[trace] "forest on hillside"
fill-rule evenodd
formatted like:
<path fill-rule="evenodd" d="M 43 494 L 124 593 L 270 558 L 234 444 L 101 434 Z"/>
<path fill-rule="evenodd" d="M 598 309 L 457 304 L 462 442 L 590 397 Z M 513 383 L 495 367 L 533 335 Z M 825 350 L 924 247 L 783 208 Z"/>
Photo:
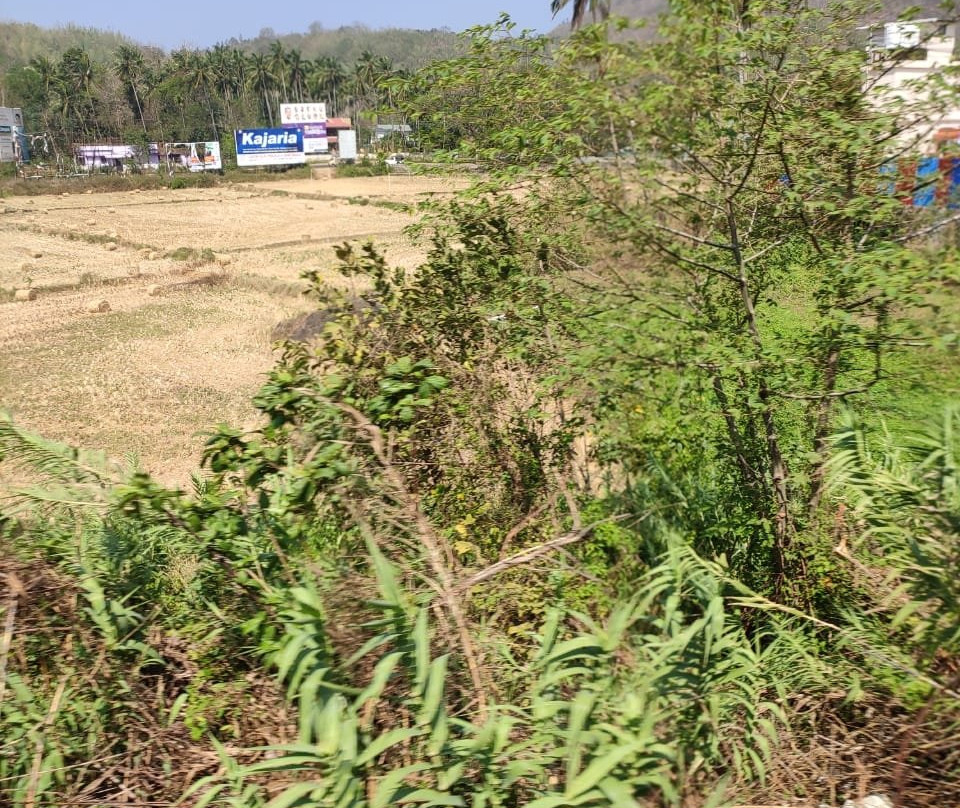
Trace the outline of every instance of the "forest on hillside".
<path fill-rule="evenodd" d="M 397 93 L 410 73 L 388 58 L 365 50 L 352 65 L 328 55 L 309 60 L 301 50 L 288 48 L 275 40 L 265 52 L 246 53 L 242 48 L 219 45 L 209 50 L 179 49 L 168 55 L 145 51 L 132 44 L 122 44 L 104 61 L 96 61 L 84 47 L 72 46 L 55 58 L 35 57 L 26 65 L 8 70 L 2 78 L 7 103 L 22 108 L 29 133 L 44 134 L 48 152 L 36 154 L 38 160 L 50 159 L 50 150 L 69 156 L 72 144 L 113 140 L 128 143 L 209 140 L 220 140 L 228 154 L 232 146 L 232 131 L 239 128 L 280 125 L 280 103 L 325 99 L 329 116 L 355 116 L 399 109 Z"/>
<path fill-rule="evenodd" d="M 22 108 L 29 134 L 44 134 L 48 151 L 69 156 L 72 143 L 111 140 L 132 143 L 223 139 L 225 152 L 231 150 L 233 128 L 279 125 L 279 103 L 309 100 L 325 100 L 330 116 L 356 116 L 397 109 L 394 87 L 398 80 L 431 62 L 461 53 L 464 43 L 449 31 L 373 30 L 357 26 L 326 30 L 317 24 L 304 34 L 276 35 L 270 30 L 251 40 L 231 40 L 208 49 L 182 48 L 167 53 L 157 47 L 141 46 L 117 34 L 73 27 L 49 29 L 18 23 L 0 23 L 0 90 L 5 105 Z M 52 159 L 52 154 L 39 153 L 38 160 Z"/>
<path fill-rule="evenodd" d="M 960 371 L 960 244 L 954 198 L 924 209 L 910 204 L 926 130 L 955 95 L 938 77 L 910 98 L 883 90 L 883 66 L 849 45 L 870 4 L 849 0 L 812 8 L 804 0 L 676 1 L 654 40 L 618 35 L 630 22 L 583 26 L 562 41 L 519 33 L 504 21 L 474 32 L 464 53 L 386 82 L 376 102 L 418 121 L 440 148 L 477 169 L 471 189 L 425 206 L 412 233 L 428 250 L 415 272 L 392 267 L 373 243 L 337 247 L 343 286 L 303 273 L 325 326 L 313 341 L 287 341 L 254 401 L 256 423 L 211 425 L 191 487 L 177 490 L 95 451 L 50 441 L 0 417 L 0 459 L 28 482 L 1 499 L 0 803 L 16 806 L 170 805 L 243 807 L 695 808 L 745 806 L 939 808 L 960 804 Z M 199 87 L 197 123 L 249 105 L 262 117 L 275 96 L 250 83 L 221 91 L 204 57 L 172 56 L 156 87 Z M 125 116 L 149 132 L 166 114 L 138 71 L 115 77 Z M 46 105 L 47 113 L 89 128 L 100 110 Z"/>
<path fill-rule="evenodd" d="M 106 60 L 119 46 L 132 43 L 130 39 L 118 33 L 76 26 L 65 26 L 57 28 L 46 28 L 32 24 L 0 21 L 0 72 L 29 64 L 30 60 L 38 57 L 55 58 L 71 47 L 81 47 L 89 53 L 92 59 L 99 61 Z"/>
<path fill-rule="evenodd" d="M 306 32 L 280 33 L 264 28 L 255 38 L 228 38 L 220 44 L 232 48 L 238 48 L 248 54 L 268 51 L 273 42 L 279 42 L 287 49 L 297 49 L 311 59 L 321 56 L 333 57 L 351 64 L 365 51 L 371 51 L 390 59 L 405 69 L 416 69 L 433 60 L 452 56 L 458 45 L 455 33 L 444 29 L 422 30 L 390 28 L 374 28 L 358 25 L 325 28 L 321 23 L 313 23 Z M 70 25 L 47 29 L 33 24 L 0 21 L 0 71 L 26 65 L 36 58 L 54 59 L 70 47 L 83 47 L 96 62 L 108 61 L 113 52 L 122 44 L 135 46 L 147 53 L 160 54 L 164 51 L 154 43 L 140 42 L 116 32 Z"/>

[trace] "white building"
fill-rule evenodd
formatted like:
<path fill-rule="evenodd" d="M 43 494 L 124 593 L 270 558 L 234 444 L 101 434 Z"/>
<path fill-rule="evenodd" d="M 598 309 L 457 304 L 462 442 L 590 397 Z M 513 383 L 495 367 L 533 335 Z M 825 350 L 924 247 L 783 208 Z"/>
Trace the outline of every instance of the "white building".
<path fill-rule="evenodd" d="M 960 68 L 957 37 L 960 32 L 960 22 L 935 18 L 901 21 L 874 25 L 867 29 L 869 38 L 867 48 L 870 58 L 871 81 L 879 93 L 891 93 L 908 102 L 924 100 L 920 87 L 921 81 L 951 65 Z M 913 130 L 929 147 L 928 151 L 935 151 L 936 144 L 948 141 L 960 141 L 960 91 L 955 100 L 951 97 L 939 119 L 925 121 Z"/>

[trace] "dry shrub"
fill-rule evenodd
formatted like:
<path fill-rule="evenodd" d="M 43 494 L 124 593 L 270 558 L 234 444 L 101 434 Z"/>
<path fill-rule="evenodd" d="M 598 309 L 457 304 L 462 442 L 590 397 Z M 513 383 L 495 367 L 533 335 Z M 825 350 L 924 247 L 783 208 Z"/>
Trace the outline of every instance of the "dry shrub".
<path fill-rule="evenodd" d="M 287 340 L 298 342 L 309 342 L 318 337 L 323 331 L 325 327 L 334 317 L 333 313 L 326 311 L 314 310 L 285 320 L 277 324 L 271 331 L 271 338 L 276 341 Z"/>
<path fill-rule="evenodd" d="M 191 783 L 218 770 L 221 763 L 206 734 L 191 730 L 183 705 L 172 721 L 178 700 L 193 683 L 194 698 L 201 702 L 209 694 L 218 692 L 218 682 L 206 680 L 196 661 L 195 649 L 185 639 L 154 626 L 148 633 L 148 643 L 160 656 L 164 664 L 147 664 L 112 651 L 86 619 L 83 593 L 75 580 L 43 560 L 0 559 L 0 603 L 5 630 L 0 648 L 0 683 L 7 684 L 12 673 L 25 683 L 42 704 L 61 682 L 67 682 L 62 701 L 51 714 L 44 736 L 44 754 L 55 743 L 63 753 L 63 781 L 37 797 L 42 804 L 85 805 L 147 802 L 152 805 L 174 805 Z M 295 737 L 295 722 L 274 679 L 254 669 L 229 682 L 238 744 L 227 750 L 247 761 L 253 756 L 239 748 L 287 743 Z M 0 784 L 0 804 L 9 804 L 14 777 Z M 12 729 L 3 725 L 14 713 L 0 712 L 0 738 Z M 12 703 L 11 689 L 7 686 L 5 707 Z M 91 743 L 85 732 L 98 733 Z"/>
<path fill-rule="evenodd" d="M 304 313 L 282 321 L 271 330 L 271 338 L 276 341 L 289 340 L 295 342 L 309 343 L 321 336 L 326 325 L 344 314 L 342 309 L 319 309 Z M 346 304 L 353 315 L 358 316 L 374 312 L 375 306 L 363 298 L 353 297 L 348 300 Z"/>
<path fill-rule="evenodd" d="M 793 721 L 793 734 L 785 735 L 772 758 L 766 786 L 761 791 L 751 791 L 751 799 L 758 804 L 825 805 L 836 806 L 848 799 L 858 799 L 873 794 L 888 794 L 895 805 L 913 808 L 941 808 L 960 805 L 960 706 L 956 701 L 930 702 L 930 708 L 909 711 L 895 700 L 870 699 L 855 705 L 844 704 L 845 694 L 803 700 Z"/>

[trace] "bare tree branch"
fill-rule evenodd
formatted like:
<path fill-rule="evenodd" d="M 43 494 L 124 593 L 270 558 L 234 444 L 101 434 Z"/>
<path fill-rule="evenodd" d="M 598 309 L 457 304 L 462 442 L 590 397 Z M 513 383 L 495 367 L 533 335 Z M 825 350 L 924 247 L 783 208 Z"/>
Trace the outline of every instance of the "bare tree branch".
<path fill-rule="evenodd" d="M 558 549 L 580 541 L 590 536 L 599 525 L 612 522 L 621 521 L 631 517 L 627 514 L 622 514 L 596 521 L 578 530 L 570 531 L 546 542 L 518 553 L 506 559 L 499 561 L 476 573 L 457 585 L 457 592 L 462 593 L 467 591 L 478 584 L 490 579 L 510 569 L 526 564 Z M 649 512 L 639 518 L 642 519 L 649 515 Z"/>

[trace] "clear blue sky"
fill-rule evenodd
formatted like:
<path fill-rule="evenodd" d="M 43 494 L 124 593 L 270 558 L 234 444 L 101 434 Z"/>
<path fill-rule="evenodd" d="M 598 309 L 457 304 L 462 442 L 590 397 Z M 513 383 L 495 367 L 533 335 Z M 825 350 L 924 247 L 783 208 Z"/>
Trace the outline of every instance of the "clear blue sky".
<path fill-rule="evenodd" d="M 493 22 L 502 10 L 508 12 L 520 28 L 530 28 L 545 32 L 570 15 L 564 12 L 554 21 L 549 11 L 550 0 L 373 0 L 312 2 L 275 0 L 202 0 L 198 2 L 162 3 L 122 0 L 0 0 L 0 20 L 29 22 L 48 27 L 69 23 L 118 31 L 144 44 L 158 45 L 168 49 L 185 45 L 204 47 L 235 37 L 253 38 L 264 28 L 270 27 L 277 33 L 305 32 L 314 21 L 330 29 L 359 22 L 370 27 L 447 28 L 456 31 L 478 24 Z"/>

